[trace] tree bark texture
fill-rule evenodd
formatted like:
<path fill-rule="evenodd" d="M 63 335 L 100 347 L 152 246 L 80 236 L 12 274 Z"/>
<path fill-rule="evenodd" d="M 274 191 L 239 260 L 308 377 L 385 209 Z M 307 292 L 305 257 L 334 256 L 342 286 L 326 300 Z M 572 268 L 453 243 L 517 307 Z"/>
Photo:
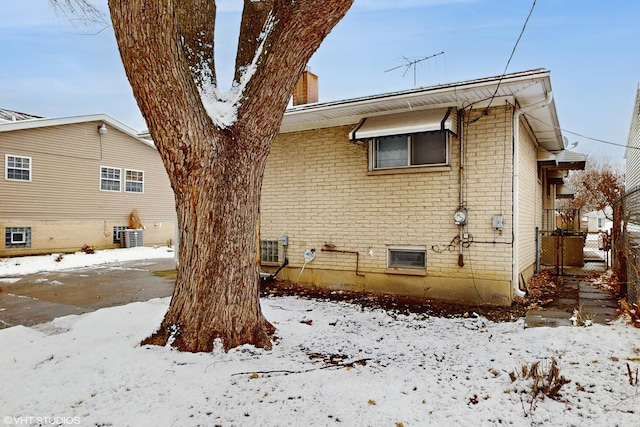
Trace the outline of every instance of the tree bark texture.
<path fill-rule="evenodd" d="M 111 16 L 123 63 L 135 97 L 161 156 L 175 194 L 179 235 L 179 263 L 176 284 L 168 311 L 158 331 L 142 343 L 162 345 L 170 344 L 181 351 L 212 351 L 216 338 L 221 340 L 225 350 L 247 343 L 270 349 L 273 328 L 262 314 L 259 299 L 259 267 L 257 239 L 261 185 L 266 161 L 273 138 L 277 135 L 283 114 L 297 80 L 314 51 L 351 6 L 353 0 L 285 0 L 245 1 L 236 61 L 236 80 L 240 79 L 244 68 L 259 54 L 256 72 L 246 86 L 238 107 L 237 121 L 225 128 L 216 126 L 205 110 L 199 91 L 206 84 L 216 84 L 213 31 L 216 11 L 214 0 L 109 0 Z M 265 34 L 265 21 L 273 22 L 272 30 Z M 261 52 L 257 40 L 267 34 Z"/>

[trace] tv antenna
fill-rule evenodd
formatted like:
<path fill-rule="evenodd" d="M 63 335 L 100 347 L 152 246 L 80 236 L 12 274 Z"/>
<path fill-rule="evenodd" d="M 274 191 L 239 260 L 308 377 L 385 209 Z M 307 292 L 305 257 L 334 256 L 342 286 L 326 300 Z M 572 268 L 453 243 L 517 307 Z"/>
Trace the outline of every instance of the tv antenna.
<path fill-rule="evenodd" d="M 405 77 L 410 68 L 413 68 L 413 72 L 414 88 L 417 85 L 416 80 L 416 72 L 417 64 L 424 61 L 444 54 L 444 50 L 440 52 L 420 59 L 415 60 L 411 60 L 405 56 L 401 57 L 407 62 L 404 64 L 384 71 L 388 72 L 405 67 L 402 77 Z"/>

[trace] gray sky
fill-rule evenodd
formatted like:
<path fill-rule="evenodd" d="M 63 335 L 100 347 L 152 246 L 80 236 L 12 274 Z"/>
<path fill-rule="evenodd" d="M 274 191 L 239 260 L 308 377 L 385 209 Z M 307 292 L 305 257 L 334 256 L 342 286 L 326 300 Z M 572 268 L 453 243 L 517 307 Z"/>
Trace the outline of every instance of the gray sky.
<path fill-rule="evenodd" d="M 407 62 L 444 52 L 415 66 L 415 86 L 426 86 L 501 75 L 534 0 L 356 0 L 355 5 L 327 38 L 308 65 L 320 79 L 320 101 L 329 101 L 414 88 L 414 68 L 403 67 Z M 622 161 L 624 148 L 588 139 L 594 138 L 625 146 L 627 141 L 636 89 L 640 80 L 640 57 L 638 53 L 640 2 L 636 0 L 538 0 L 507 71 L 514 72 L 538 68 L 549 68 L 560 124 L 570 143 L 580 142 L 575 149 L 594 158 Z M 133 97 L 121 64 L 112 29 L 108 27 L 74 25 L 63 16 L 57 16 L 46 0 L 2 0 L 0 20 L 0 107 L 48 117 L 62 117 L 99 113 L 106 113 L 138 130 L 146 128 Z M 216 64 L 222 90 L 230 85 L 242 0 L 218 1 L 219 10 L 216 28 Z M 106 0 L 95 0 L 95 4 L 107 13 Z"/>

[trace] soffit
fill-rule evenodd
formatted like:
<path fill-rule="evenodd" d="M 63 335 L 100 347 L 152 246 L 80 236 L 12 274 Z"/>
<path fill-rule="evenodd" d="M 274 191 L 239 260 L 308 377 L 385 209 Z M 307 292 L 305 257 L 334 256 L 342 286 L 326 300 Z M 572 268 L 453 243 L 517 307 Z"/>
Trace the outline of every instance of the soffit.
<path fill-rule="evenodd" d="M 556 187 L 556 198 L 559 199 L 570 199 L 574 198 L 574 192 L 568 186 L 564 185 L 559 185 L 557 186 Z"/>
<path fill-rule="evenodd" d="M 584 154 L 571 151 L 567 150 L 562 150 L 556 154 L 556 160 L 558 164 L 557 169 L 566 170 L 584 170 L 586 165 L 586 155 Z"/>

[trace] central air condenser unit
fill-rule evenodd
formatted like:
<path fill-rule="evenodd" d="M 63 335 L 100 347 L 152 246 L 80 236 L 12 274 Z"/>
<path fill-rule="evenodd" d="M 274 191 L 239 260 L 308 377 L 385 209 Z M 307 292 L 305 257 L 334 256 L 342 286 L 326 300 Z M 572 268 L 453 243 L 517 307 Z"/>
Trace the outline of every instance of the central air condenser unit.
<path fill-rule="evenodd" d="M 121 231 L 121 247 L 125 248 L 138 247 L 144 245 L 143 236 L 143 229 L 127 229 Z"/>

